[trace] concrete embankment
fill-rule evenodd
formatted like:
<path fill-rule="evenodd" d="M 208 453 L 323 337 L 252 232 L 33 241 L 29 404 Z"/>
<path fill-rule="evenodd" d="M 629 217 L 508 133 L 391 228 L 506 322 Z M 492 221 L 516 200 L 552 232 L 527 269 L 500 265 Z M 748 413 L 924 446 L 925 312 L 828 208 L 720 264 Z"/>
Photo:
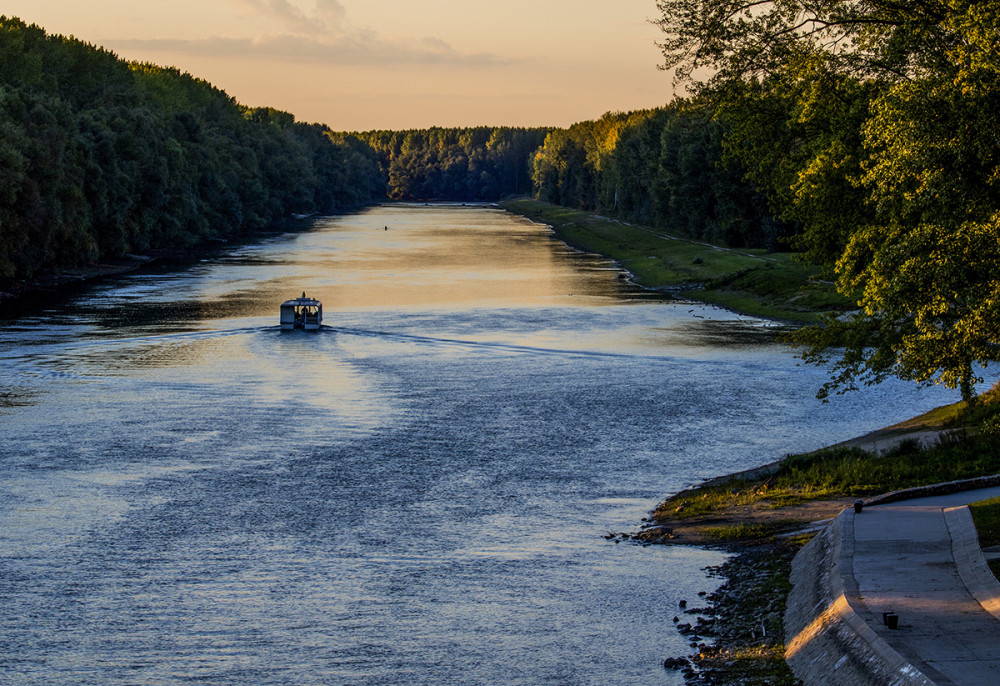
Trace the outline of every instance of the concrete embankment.
<path fill-rule="evenodd" d="M 850 572 L 853 550 L 853 513 L 846 510 L 799 552 L 793 561 L 791 577 L 793 588 L 789 595 L 785 618 L 786 658 L 796 676 L 806 684 L 821 684 L 851 686 L 894 684 L 933 684 L 873 631 L 852 607 L 845 594 L 844 575 Z"/>
<path fill-rule="evenodd" d="M 986 565 L 971 516 L 965 504 L 997 495 L 997 487 L 865 507 L 861 514 L 847 509 L 798 553 L 792 564 L 792 585 L 785 616 L 786 659 L 796 675 L 808 686 L 875 684 L 958 684 L 992 686 L 1000 682 L 1000 586 Z M 886 613 L 895 617 L 886 622 Z"/>

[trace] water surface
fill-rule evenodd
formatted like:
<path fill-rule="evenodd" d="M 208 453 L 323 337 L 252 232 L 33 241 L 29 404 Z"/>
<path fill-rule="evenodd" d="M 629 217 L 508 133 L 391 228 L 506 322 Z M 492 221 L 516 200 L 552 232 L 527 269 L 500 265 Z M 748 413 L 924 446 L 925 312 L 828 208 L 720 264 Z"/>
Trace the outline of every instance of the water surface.
<path fill-rule="evenodd" d="M 826 377 L 774 341 L 775 324 L 689 303 L 665 301 L 633 289 L 608 262 L 568 249 L 538 225 L 487 207 L 395 205 L 320 221 L 311 232 L 279 236 L 182 270 L 142 273 L 97 286 L 39 315 L 1 323 L 0 340 L 0 682 L 26 684 L 398 684 L 680 684 L 679 676 L 660 667 L 664 657 L 687 653 L 686 641 L 671 628 L 678 603 L 716 584 L 703 570 L 724 558 L 712 550 L 614 545 L 603 534 L 632 529 L 662 497 L 706 478 L 750 467 L 886 425 L 950 399 L 895 383 L 821 404 L 812 397 Z M 317 333 L 278 331 L 277 305 L 303 291 L 323 301 L 328 329 Z"/>

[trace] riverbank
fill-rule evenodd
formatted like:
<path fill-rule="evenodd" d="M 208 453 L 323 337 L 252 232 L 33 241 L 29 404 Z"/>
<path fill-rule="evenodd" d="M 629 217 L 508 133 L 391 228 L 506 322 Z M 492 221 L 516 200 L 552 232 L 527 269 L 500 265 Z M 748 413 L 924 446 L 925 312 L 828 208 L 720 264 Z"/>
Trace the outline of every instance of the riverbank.
<path fill-rule="evenodd" d="M 1000 452 L 982 432 L 1000 413 L 996 388 L 974 407 L 959 403 L 810 454 L 793 456 L 738 474 L 720 477 L 661 502 L 640 532 L 616 536 L 646 544 L 685 544 L 723 549 L 735 554 L 727 563 L 712 571 L 725 581 L 706 598 L 706 607 L 680 608 L 674 624 L 690 641 L 693 654 L 667 657 L 664 668 L 682 670 L 689 684 L 799 684 L 785 661 L 783 622 L 790 589 L 791 560 L 812 536 L 859 497 L 889 499 L 899 495 L 891 491 L 1000 473 Z M 501 202 L 502 208 L 551 227 L 558 238 L 575 248 L 611 257 L 640 286 L 718 305 L 745 314 L 805 323 L 815 321 L 825 312 L 849 309 L 851 305 L 822 280 L 819 270 L 795 260 L 793 255 L 727 249 L 663 234 L 653 229 L 527 199 Z"/>
<path fill-rule="evenodd" d="M 837 293 L 831 283 L 823 279 L 820 268 L 798 261 L 793 253 L 769 253 L 763 250 L 731 249 L 669 235 L 659 230 L 525 198 L 515 198 L 498 203 L 501 208 L 551 227 L 558 238 L 574 248 L 607 256 L 631 275 L 632 280 L 641 287 L 720 306 L 743 314 L 803 323 L 815 322 L 824 312 L 848 310 L 852 304 Z"/>
<path fill-rule="evenodd" d="M 291 217 L 284 222 L 265 228 L 242 234 L 210 239 L 193 245 L 152 249 L 141 253 L 95 261 L 84 266 L 59 270 L 47 270 L 39 273 L 30 279 L 21 280 L 0 286 L 0 316 L 15 315 L 22 310 L 35 306 L 36 302 L 58 297 L 93 283 L 150 268 L 163 266 L 180 267 L 205 259 L 211 259 L 224 251 L 242 245 L 255 243 L 267 238 L 291 231 L 303 230 L 312 224 L 317 215 Z"/>
<path fill-rule="evenodd" d="M 786 663 L 782 626 L 790 589 L 791 562 L 801 547 L 860 496 L 866 504 L 887 503 L 914 497 L 941 494 L 1000 484 L 1000 454 L 988 429 L 1000 410 L 997 388 L 993 388 L 975 404 L 956 403 L 814 453 L 792 456 L 759 468 L 718 478 L 677 494 L 661 503 L 640 531 L 626 537 L 645 543 L 666 543 L 715 547 L 735 553 L 717 572 L 725 581 L 699 610 L 698 641 L 692 641 L 693 655 L 668 657 L 665 667 L 684 669 L 688 684 L 797 684 Z M 864 475 L 864 482 L 851 482 L 842 469 L 848 463 L 853 474 Z M 682 634 L 691 631 L 680 621 Z"/>

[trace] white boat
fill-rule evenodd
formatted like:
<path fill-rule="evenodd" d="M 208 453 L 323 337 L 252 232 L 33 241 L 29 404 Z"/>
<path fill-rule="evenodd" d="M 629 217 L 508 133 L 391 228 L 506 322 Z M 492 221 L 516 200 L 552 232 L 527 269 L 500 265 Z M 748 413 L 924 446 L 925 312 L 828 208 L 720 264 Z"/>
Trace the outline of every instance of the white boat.
<path fill-rule="evenodd" d="M 322 303 L 314 298 L 307 297 L 304 291 L 301 297 L 286 301 L 280 306 L 280 325 L 282 330 L 302 329 L 307 330 L 319 330 L 322 325 Z"/>

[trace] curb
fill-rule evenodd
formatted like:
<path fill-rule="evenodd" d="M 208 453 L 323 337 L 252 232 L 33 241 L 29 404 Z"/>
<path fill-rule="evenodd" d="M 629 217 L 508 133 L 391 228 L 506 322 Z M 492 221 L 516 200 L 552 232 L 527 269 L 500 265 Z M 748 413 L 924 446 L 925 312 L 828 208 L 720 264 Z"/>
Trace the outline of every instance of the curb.
<path fill-rule="evenodd" d="M 789 596 L 785 619 L 786 645 L 786 659 L 796 676 L 808 686 L 858 686 L 862 684 L 890 684 L 894 686 L 935 686 L 933 682 L 878 636 L 856 612 L 845 592 L 845 580 L 853 586 L 854 512 L 848 508 L 835 518 L 831 524 L 800 551 L 793 560 L 792 590 Z"/>
<path fill-rule="evenodd" d="M 952 552 L 959 575 L 968 590 L 984 609 L 996 618 L 1000 620 L 1000 584 L 989 568 L 981 549 L 971 513 L 966 505 L 957 507 L 944 508 L 943 512 L 952 542 Z"/>
<path fill-rule="evenodd" d="M 1000 474 L 992 475 L 940 483 L 900 490 L 879 495 L 865 501 L 865 507 L 921 497 L 941 495 L 945 495 L 970 490 L 1000 486 Z"/>

